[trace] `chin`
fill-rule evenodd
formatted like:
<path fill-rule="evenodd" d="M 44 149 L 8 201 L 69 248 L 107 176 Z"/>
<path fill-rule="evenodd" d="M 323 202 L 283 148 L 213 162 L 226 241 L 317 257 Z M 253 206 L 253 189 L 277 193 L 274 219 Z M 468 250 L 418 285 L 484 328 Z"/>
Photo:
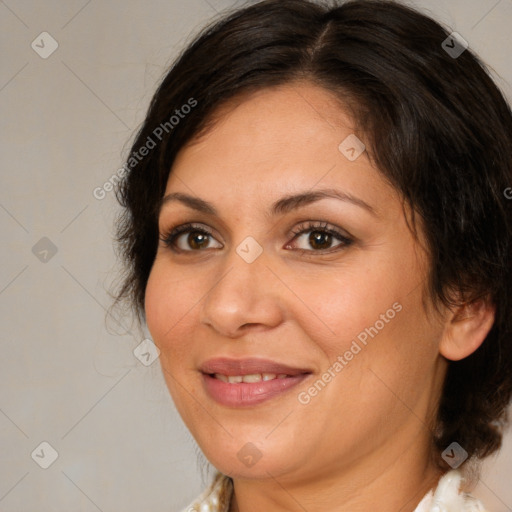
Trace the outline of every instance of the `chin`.
<path fill-rule="evenodd" d="M 274 446 L 270 443 L 263 447 L 262 443 L 240 442 L 233 439 L 227 444 L 222 444 L 224 450 L 203 450 L 203 452 L 212 465 L 225 474 L 232 478 L 251 479 L 267 479 L 271 477 L 275 477 L 295 471 L 296 468 L 304 467 L 305 462 L 291 460 L 289 454 L 279 450 L 278 446 Z M 293 454 L 297 455 L 297 450 L 291 450 Z"/>

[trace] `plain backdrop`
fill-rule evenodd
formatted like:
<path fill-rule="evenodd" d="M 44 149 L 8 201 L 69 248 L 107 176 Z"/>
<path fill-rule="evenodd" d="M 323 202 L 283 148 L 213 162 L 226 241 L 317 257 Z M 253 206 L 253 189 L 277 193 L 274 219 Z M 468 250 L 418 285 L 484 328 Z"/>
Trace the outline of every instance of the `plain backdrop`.
<path fill-rule="evenodd" d="M 224 10 L 242 5 L 231 0 L 87 0 L 0 0 L 0 36 L 2 59 L 0 74 L 1 176 L 0 199 L 1 250 L 0 273 L 0 383 L 0 512 L 59 511 L 107 512 L 178 511 L 194 498 L 204 486 L 195 443 L 181 421 L 167 392 L 158 361 L 146 367 L 133 353 L 145 336 L 126 320 L 123 327 L 105 328 L 105 315 L 111 301 L 107 291 L 117 271 L 112 239 L 117 206 L 112 191 L 99 200 L 92 194 L 120 168 L 128 144 L 143 118 L 149 101 L 166 68 L 203 25 Z M 502 90 L 512 98 L 512 0 L 420 0 L 409 2 L 458 31 L 491 67 Z M 501 454 L 487 461 L 476 491 L 492 512 L 512 511 L 512 436 L 508 434 Z"/>

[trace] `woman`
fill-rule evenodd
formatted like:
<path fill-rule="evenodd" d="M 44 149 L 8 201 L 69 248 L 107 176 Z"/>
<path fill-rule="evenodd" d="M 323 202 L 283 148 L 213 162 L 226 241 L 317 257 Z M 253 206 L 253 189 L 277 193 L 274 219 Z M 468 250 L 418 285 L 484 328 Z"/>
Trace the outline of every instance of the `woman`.
<path fill-rule="evenodd" d="M 177 409 L 208 460 L 218 471 L 211 486 L 186 510 L 239 511 L 482 511 L 484 506 L 467 493 L 467 469 L 499 448 L 512 390 L 511 363 L 511 203 L 504 192 L 512 184 L 512 116 L 509 106 L 465 41 L 422 14 L 394 2 L 355 0 L 331 7 L 303 0 L 269 0 L 238 10 L 207 28 L 180 56 L 157 90 L 126 164 L 126 175 L 117 195 L 125 209 L 117 234 L 129 272 L 117 299 L 129 299 L 160 350 L 161 367 Z"/>

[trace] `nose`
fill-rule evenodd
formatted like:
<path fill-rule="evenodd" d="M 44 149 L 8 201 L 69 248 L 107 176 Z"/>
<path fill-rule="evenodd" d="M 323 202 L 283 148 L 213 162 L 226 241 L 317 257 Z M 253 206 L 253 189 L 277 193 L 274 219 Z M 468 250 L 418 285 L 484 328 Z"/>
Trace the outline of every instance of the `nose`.
<path fill-rule="evenodd" d="M 268 261 L 263 252 L 255 261 L 248 263 L 233 249 L 219 267 L 218 277 L 209 284 L 210 288 L 201 304 L 200 321 L 211 328 L 224 337 L 235 338 L 245 334 L 250 330 L 264 330 L 277 326 L 283 319 L 282 285 L 271 270 L 267 267 Z"/>

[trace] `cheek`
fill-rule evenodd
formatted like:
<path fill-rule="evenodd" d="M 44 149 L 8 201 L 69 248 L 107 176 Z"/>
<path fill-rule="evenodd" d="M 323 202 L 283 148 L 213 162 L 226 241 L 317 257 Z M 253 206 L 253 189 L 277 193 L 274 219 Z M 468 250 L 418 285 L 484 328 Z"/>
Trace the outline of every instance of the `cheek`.
<path fill-rule="evenodd" d="M 390 394 L 384 383 L 379 381 L 375 374 L 399 390 L 405 381 L 412 383 L 427 380 L 438 355 L 437 345 L 443 330 L 428 320 L 422 305 L 422 270 L 411 247 L 400 247 L 402 258 L 396 259 L 396 253 L 368 258 L 365 265 L 351 265 L 330 274 L 323 271 L 305 277 L 301 274 L 289 281 L 293 290 L 302 301 L 292 314 L 309 339 L 311 347 L 320 351 L 323 369 L 327 370 L 341 356 L 343 369 L 335 375 L 345 375 L 337 380 L 339 386 L 348 379 L 354 386 L 366 388 L 367 396 L 375 396 L 377 390 Z"/>
<path fill-rule="evenodd" d="M 353 335 L 338 345 L 336 354 L 332 354 L 331 360 L 341 354 L 344 360 L 343 384 L 356 393 L 360 400 L 359 407 L 365 402 L 368 411 L 373 410 L 377 413 L 374 419 L 385 418 L 391 428 L 397 418 L 407 417 L 417 404 L 425 408 L 435 376 L 435 368 L 439 358 L 438 343 L 443 331 L 442 327 L 428 320 L 421 303 L 421 289 L 407 294 L 398 294 L 383 301 L 380 306 L 373 310 L 368 318 L 359 317 L 359 325 L 354 325 Z M 393 411 L 396 416 L 393 420 L 387 415 L 386 410 Z M 357 414 L 357 407 L 353 412 Z"/>
<path fill-rule="evenodd" d="M 146 288 L 145 303 L 146 323 L 155 343 L 161 351 L 164 360 L 173 353 L 180 351 L 180 339 L 186 345 L 186 336 L 181 335 L 191 329 L 190 323 L 195 311 L 194 306 L 200 298 L 200 292 L 194 288 L 194 281 L 190 279 L 176 278 L 177 273 L 169 271 L 166 267 L 165 263 L 157 260 L 151 271 Z M 176 361 L 176 357 L 169 357 L 169 361 Z"/>
<path fill-rule="evenodd" d="M 161 342 L 166 329 L 173 325 L 171 317 L 173 309 L 168 309 L 172 304 L 172 297 L 169 296 L 168 289 L 163 280 L 159 267 L 156 263 L 152 269 L 147 283 L 145 295 L 145 306 L 146 322 L 154 341 L 161 350 Z"/>
<path fill-rule="evenodd" d="M 392 305 L 401 297 L 400 281 L 393 279 L 393 274 L 387 266 L 375 261 L 372 265 L 335 269 L 330 272 L 323 271 L 306 275 L 299 272 L 294 276 L 287 276 L 290 287 L 299 299 L 292 314 L 308 337 L 321 347 L 331 361 L 350 348 L 351 343 L 360 334 L 360 338 L 364 341 L 366 328 L 372 327 L 377 322 L 378 331 L 384 330 L 397 314 Z M 380 318 L 384 314 L 384 321 Z"/>
<path fill-rule="evenodd" d="M 197 354 L 200 347 L 199 337 L 196 336 L 202 299 L 207 291 L 208 282 L 198 276 L 198 272 L 172 263 L 163 254 L 159 254 L 153 264 L 146 287 L 144 304 L 146 323 L 153 341 L 160 351 L 159 361 L 162 369 L 162 373 L 173 401 L 180 415 L 190 429 L 194 431 L 194 419 L 203 416 L 196 400 L 190 397 L 200 396 L 201 389 L 195 389 L 198 385 Z"/>
<path fill-rule="evenodd" d="M 177 409 L 187 424 L 191 418 L 200 411 L 194 411 L 195 402 L 188 403 L 189 393 L 183 393 L 184 388 L 194 392 L 189 384 L 191 376 L 196 373 L 191 355 L 191 340 L 190 334 L 193 328 L 192 324 L 195 320 L 194 315 L 198 310 L 194 307 L 201 296 L 201 292 L 194 289 L 193 280 L 173 277 L 180 273 L 169 271 L 164 262 L 156 261 L 150 274 L 146 288 L 145 303 L 146 322 L 153 341 L 160 350 L 160 364 L 168 389 Z"/>

